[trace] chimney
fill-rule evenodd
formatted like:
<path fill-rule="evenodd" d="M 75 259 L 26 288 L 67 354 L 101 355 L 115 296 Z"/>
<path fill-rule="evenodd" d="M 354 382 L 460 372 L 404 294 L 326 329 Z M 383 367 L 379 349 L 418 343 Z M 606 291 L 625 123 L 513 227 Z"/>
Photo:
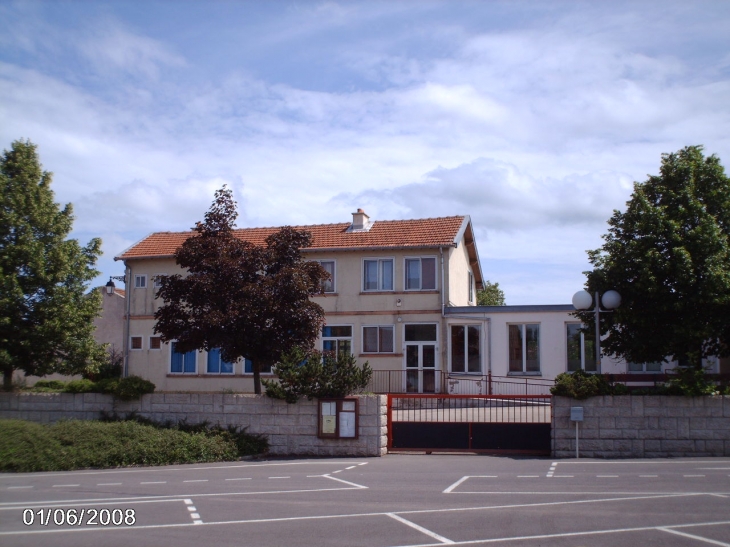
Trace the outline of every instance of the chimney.
<path fill-rule="evenodd" d="M 366 231 L 370 229 L 371 225 L 369 221 L 369 216 L 360 208 L 358 208 L 356 213 L 352 213 L 353 219 L 350 231 Z"/>

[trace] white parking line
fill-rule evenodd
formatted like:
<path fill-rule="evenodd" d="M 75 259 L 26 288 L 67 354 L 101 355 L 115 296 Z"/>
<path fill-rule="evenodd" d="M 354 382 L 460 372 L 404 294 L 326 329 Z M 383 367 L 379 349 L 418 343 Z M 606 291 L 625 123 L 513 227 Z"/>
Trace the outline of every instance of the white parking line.
<path fill-rule="evenodd" d="M 121 482 L 117 482 L 115 483 L 97 483 L 97 486 L 113 486 L 122 485 L 122 483 Z"/>
<path fill-rule="evenodd" d="M 393 513 L 387 513 L 387 516 L 425 534 L 434 539 L 435 539 L 443 544 L 454 544 L 454 541 L 439 535 L 421 526 L 416 524 Z"/>
<path fill-rule="evenodd" d="M 541 476 L 537 475 L 518 475 L 517 478 L 538 478 Z"/>
<path fill-rule="evenodd" d="M 57 485 L 53 485 L 52 487 L 54 488 L 57 487 L 78 487 L 81 485 L 79 484 L 61 484 Z"/>
<path fill-rule="evenodd" d="M 658 530 L 696 540 L 715 545 L 726 547 L 730 547 L 730 544 L 695 535 L 664 527 L 660 527 L 656 529 Z"/>
<path fill-rule="evenodd" d="M 596 475 L 597 478 L 615 478 L 619 477 L 619 475 Z"/>
<path fill-rule="evenodd" d="M 354 466 L 347 467 L 346 470 L 350 470 L 355 468 L 357 466 L 352 465 Z"/>
<path fill-rule="evenodd" d="M 249 480 L 253 480 L 250 478 L 227 478 L 229 479 L 225 479 L 225 481 L 234 481 Z"/>
<path fill-rule="evenodd" d="M 17 489 L 31 489 L 34 487 L 32 486 L 11 486 L 7 488 L 8 490 Z"/>
<path fill-rule="evenodd" d="M 657 475 L 639 475 L 639 477 L 644 478 L 656 478 L 659 476 Z"/>
<path fill-rule="evenodd" d="M 197 479 L 195 480 L 184 480 L 183 483 L 193 483 L 204 482 L 208 482 L 208 479 Z"/>
<path fill-rule="evenodd" d="M 694 478 L 701 477 L 705 477 L 705 475 L 703 474 L 685 474 L 687 475 L 683 475 L 683 477 L 688 478 Z"/>
<path fill-rule="evenodd" d="M 270 477 L 267 478 L 271 479 L 287 479 L 292 478 L 289 476 L 274 476 Z"/>
<path fill-rule="evenodd" d="M 197 512 L 197 508 L 193 505 L 193 501 L 190 499 L 185 499 L 184 502 L 187 506 L 189 513 L 194 525 L 198 525 L 203 524 L 200 514 Z"/>
<path fill-rule="evenodd" d="M 150 481 L 146 482 L 141 482 L 139 483 L 145 485 L 150 484 L 165 484 L 168 482 L 166 481 Z"/>

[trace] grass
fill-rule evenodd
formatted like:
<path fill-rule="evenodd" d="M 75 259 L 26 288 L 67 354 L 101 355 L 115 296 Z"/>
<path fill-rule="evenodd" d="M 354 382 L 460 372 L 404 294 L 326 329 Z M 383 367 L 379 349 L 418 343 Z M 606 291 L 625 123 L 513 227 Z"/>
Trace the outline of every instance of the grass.
<path fill-rule="evenodd" d="M 160 465 L 237 460 L 241 455 L 264 452 L 267 445 L 265 438 L 248 434 L 235 428 L 228 429 L 187 426 L 183 427 L 145 423 L 133 419 L 114 421 L 87 421 L 71 420 L 45 425 L 19 420 L 0 420 L 0 471 L 28 472 L 35 471 L 51 471 L 144 465 Z"/>

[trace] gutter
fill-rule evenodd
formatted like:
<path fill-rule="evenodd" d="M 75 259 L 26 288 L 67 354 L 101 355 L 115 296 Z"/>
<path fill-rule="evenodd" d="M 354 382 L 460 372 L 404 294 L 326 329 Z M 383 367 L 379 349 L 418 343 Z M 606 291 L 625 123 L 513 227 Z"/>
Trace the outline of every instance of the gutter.
<path fill-rule="evenodd" d="M 124 364 L 123 377 L 129 377 L 129 348 L 130 326 L 131 304 L 131 298 L 133 293 L 131 289 L 131 268 L 125 260 L 125 286 L 126 292 L 125 296 L 126 298 L 126 318 L 124 332 L 124 353 L 123 351 L 124 359 Z"/>

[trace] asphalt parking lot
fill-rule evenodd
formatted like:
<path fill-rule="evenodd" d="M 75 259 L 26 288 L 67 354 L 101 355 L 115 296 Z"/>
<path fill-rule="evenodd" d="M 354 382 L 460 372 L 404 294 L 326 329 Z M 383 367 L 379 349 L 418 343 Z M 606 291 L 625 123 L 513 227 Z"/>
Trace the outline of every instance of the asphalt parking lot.
<path fill-rule="evenodd" d="M 443 545 L 578 546 L 652 545 L 671 546 L 730 545 L 730 459 L 594 460 L 560 460 L 459 455 L 397 455 L 382 458 L 285 460 L 34 474 L 0 474 L 0 544 L 6 547 L 39 545 L 199 546 L 208 544 L 264 546 L 358 546 L 369 547 Z"/>

